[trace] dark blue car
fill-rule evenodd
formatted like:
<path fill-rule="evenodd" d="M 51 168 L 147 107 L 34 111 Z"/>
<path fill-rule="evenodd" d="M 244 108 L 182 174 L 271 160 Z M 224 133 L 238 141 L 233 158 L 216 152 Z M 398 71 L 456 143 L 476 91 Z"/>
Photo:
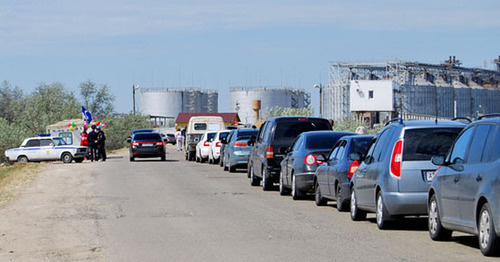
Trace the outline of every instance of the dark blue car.
<path fill-rule="evenodd" d="M 348 202 L 350 199 L 350 181 L 353 175 L 360 163 L 358 160 L 364 156 L 375 136 L 368 135 L 358 136 L 345 136 L 337 142 L 327 157 L 324 164 L 317 168 L 314 179 L 315 191 L 315 201 L 316 205 L 321 206 L 326 205 L 328 200 L 332 200 L 337 201 L 337 210 L 342 211 L 349 207 Z"/>
<path fill-rule="evenodd" d="M 314 131 L 310 132 L 304 132 L 297 137 L 292 144 L 281 163 L 280 182 L 280 195 L 292 194 L 293 199 L 301 199 L 305 194 L 314 192 L 314 177 L 316 169 L 321 163 L 317 161 L 318 156 L 322 155 L 323 159 L 341 137 L 348 135 L 356 135 L 356 133 L 349 132 L 327 131 Z"/>

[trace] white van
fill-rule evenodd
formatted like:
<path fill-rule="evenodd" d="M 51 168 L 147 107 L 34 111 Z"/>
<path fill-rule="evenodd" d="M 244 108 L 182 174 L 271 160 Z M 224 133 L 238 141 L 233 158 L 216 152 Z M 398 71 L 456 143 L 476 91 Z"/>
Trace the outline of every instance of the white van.
<path fill-rule="evenodd" d="M 190 118 L 186 129 L 185 152 L 186 160 L 191 161 L 195 160 L 196 146 L 205 132 L 210 131 L 219 131 L 225 129 L 225 124 L 222 117 L 218 116 L 196 116 Z"/>

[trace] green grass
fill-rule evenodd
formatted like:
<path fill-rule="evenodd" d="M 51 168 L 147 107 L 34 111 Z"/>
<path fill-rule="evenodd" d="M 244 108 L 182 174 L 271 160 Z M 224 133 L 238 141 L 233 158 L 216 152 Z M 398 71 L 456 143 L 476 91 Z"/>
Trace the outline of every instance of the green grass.
<path fill-rule="evenodd" d="M 18 191 L 28 184 L 35 180 L 38 174 L 47 168 L 45 163 L 16 163 L 11 165 L 0 166 L 0 206 L 2 206 L 14 199 Z"/>

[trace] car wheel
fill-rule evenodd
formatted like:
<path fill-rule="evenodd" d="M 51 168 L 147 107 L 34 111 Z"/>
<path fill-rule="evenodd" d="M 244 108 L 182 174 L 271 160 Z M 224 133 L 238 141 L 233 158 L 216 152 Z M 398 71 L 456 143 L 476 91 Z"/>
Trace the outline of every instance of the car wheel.
<path fill-rule="evenodd" d="M 231 161 L 229 159 L 225 159 L 224 164 L 224 168 L 223 169 L 224 171 L 228 171 L 228 166 L 227 166 L 229 161 Z"/>
<path fill-rule="evenodd" d="M 251 176 L 251 166 L 250 168 L 251 164 L 249 162 L 249 165 L 247 167 L 247 178 L 250 178 Z"/>
<path fill-rule="evenodd" d="M 265 167 L 262 167 L 262 187 L 263 191 L 268 191 L 272 189 L 272 187 L 273 183 L 270 181 L 268 173 Z"/>
<path fill-rule="evenodd" d="M 130 162 L 136 161 L 135 160 L 135 159 L 132 155 L 130 158 Z"/>
<path fill-rule="evenodd" d="M 384 204 L 382 193 L 380 190 L 377 195 L 376 212 L 376 222 L 379 229 L 385 229 L 388 227 L 388 223 L 390 216 Z"/>
<path fill-rule="evenodd" d="M 350 212 L 350 216 L 353 221 L 357 221 L 362 220 L 366 218 L 366 212 L 361 210 L 357 207 L 357 202 L 356 195 L 354 189 L 355 188 L 351 188 L 351 193 Z"/>
<path fill-rule="evenodd" d="M 298 200 L 303 198 L 303 193 L 298 189 L 296 179 L 296 175 L 292 173 L 292 187 L 291 191 L 292 199 L 294 200 Z"/>
<path fill-rule="evenodd" d="M 219 161 L 219 166 L 222 167 L 223 167 L 224 162 L 223 161 L 223 157 L 221 154 Z"/>
<path fill-rule="evenodd" d="M 233 173 L 237 170 L 236 169 L 235 167 L 230 165 L 230 162 L 229 164 L 229 168 L 228 166 L 229 172 L 229 173 Z"/>
<path fill-rule="evenodd" d="M 280 171 L 280 175 L 279 190 L 280 195 L 285 196 L 283 195 L 288 195 L 290 194 L 290 190 L 285 187 L 283 180 L 284 176 L 283 178 L 283 173 L 284 172 Z"/>
<path fill-rule="evenodd" d="M 337 183 L 336 190 L 336 195 L 337 209 L 339 212 L 346 211 L 346 210 L 348 206 L 345 200 L 343 199 L 342 198 L 342 191 L 340 183 Z"/>
<path fill-rule="evenodd" d="M 188 160 L 188 154 L 186 152 L 185 156 L 185 160 L 189 161 Z"/>
<path fill-rule="evenodd" d="M 25 156 L 20 156 L 17 158 L 17 162 L 26 163 L 29 161 L 27 157 Z"/>
<path fill-rule="evenodd" d="M 451 230 L 448 230 L 443 227 L 441 223 L 440 218 L 438 206 L 436 197 L 437 196 L 433 195 L 430 200 L 428 208 L 428 224 L 429 232 L 431 239 L 436 240 L 447 240 L 451 238 L 452 232 Z"/>
<path fill-rule="evenodd" d="M 69 153 L 64 153 L 61 158 L 64 164 L 65 163 L 71 163 L 73 159 L 72 155 Z"/>
<path fill-rule="evenodd" d="M 164 153 L 161 157 L 161 161 L 166 161 L 166 156 Z"/>
<path fill-rule="evenodd" d="M 321 190 L 319 186 L 319 184 L 317 180 L 315 182 L 315 204 L 318 206 L 325 206 L 327 204 L 327 200 L 322 197 Z"/>
<path fill-rule="evenodd" d="M 479 216 L 478 227 L 479 237 L 478 235 L 479 244 L 481 251 L 485 256 L 489 256 L 496 255 L 500 253 L 500 243 L 499 238 L 496 234 L 492 215 L 491 210 L 488 203 L 485 203 L 482 207 Z"/>
<path fill-rule="evenodd" d="M 260 182 L 260 181 L 255 175 L 254 170 L 252 166 L 250 166 L 250 182 L 251 186 L 259 186 Z"/>
<path fill-rule="evenodd" d="M 210 164 L 214 164 L 213 160 L 211 160 L 213 159 L 209 157 L 208 163 Z"/>
<path fill-rule="evenodd" d="M 206 162 L 204 157 L 203 156 L 202 157 L 200 153 L 200 163 L 205 163 Z"/>

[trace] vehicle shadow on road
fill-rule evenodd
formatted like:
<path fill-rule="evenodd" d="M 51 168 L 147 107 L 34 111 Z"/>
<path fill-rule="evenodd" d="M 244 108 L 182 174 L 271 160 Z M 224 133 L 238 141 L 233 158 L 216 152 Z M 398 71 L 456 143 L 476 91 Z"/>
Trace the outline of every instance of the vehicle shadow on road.
<path fill-rule="evenodd" d="M 134 163 L 135 162 L 157 162 L 161 163 L 170 162 L 179 162 L 179 160 L 173 160 L 167 159 L 164 161 L 152 159 L 144 159 L 138 160 L 140 159 L 135 159 Z"/>
<path fill-rule="evenodd" d="M 455 242 L 462 245 L 477 249 L 480 250 L 477 236 L 469 235 L 466 236 L 456 236 L 452 237 L 451 242 Z"/>
<path fill-rule="evenodd" d="M 397 219 L 394 221 L 390 221 L 388 225 L 387 230 L 409 231 L 428 231 L 428 218 L 426 217 L 410 217 L 408 218 L 403 218 Z M 368 221 L 374 224 L 376 224 L 376 218 L 374 217 L 372 218 L 367 218 Z"/>

